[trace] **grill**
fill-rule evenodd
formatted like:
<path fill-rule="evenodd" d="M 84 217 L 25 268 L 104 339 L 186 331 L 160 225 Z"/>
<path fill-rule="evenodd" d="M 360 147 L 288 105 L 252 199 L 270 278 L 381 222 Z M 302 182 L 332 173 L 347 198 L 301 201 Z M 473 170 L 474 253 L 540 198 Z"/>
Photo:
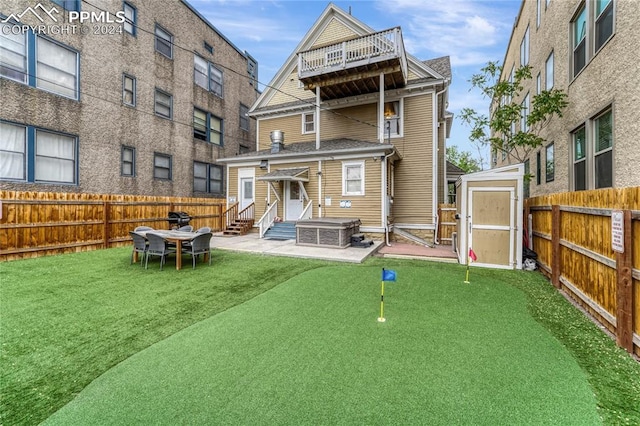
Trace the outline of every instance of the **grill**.
<path fill-rule="evenodd" d="M 183 226 L 188 225 L 191 219 L 191 217 L 188 213 L 180 211 L 175 212 L 168 212 L 168 220 L 170 228 L 179 228 Z"/>

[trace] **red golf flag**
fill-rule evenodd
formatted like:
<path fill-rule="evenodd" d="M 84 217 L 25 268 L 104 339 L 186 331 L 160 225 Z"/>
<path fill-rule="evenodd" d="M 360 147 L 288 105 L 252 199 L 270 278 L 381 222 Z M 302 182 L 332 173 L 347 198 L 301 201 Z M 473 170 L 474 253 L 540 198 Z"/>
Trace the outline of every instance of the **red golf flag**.
<path fill-rule="evenodd" d="M 469 250 L 469 257 L 472 261 L 476 261 L 477 259 L 477 257 L 474 251 L 473 251 L 471 247 Z"/>

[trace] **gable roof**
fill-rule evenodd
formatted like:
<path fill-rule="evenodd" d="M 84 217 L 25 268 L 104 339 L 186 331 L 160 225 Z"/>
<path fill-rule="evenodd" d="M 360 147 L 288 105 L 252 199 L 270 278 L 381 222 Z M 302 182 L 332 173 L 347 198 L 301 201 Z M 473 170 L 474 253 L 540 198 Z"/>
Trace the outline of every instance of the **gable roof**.
<path fill-rule="evenodd" d="M 323 12 L 283 64 L 262 93 L 250 109 L 249 114 L 261 111 L 283 108 L 283 104 L 269 106 L 270 102 L 297 67 L 297 53 L 310 49 L 316 44 L 323 33 L 332 22 L 338 22 L 358 37 L 378 32 L 332 3 L 329 3 Z M 409 53 L 406 53 L 409 70 L 419 78 L 407 82 L 419 84 L 436 84 L 450 79 L 450 64 L 448 68 L 448 76 L 442 74 L 441 70 L 447 72 L 448 57 L 441 58 L 431 61 L 421 61 Z M 314 96 L 310 91 L 306 96 L 294 97 L 288 104 L 292 106 L 308 103 L 310 98 L 315 102 Z"/>

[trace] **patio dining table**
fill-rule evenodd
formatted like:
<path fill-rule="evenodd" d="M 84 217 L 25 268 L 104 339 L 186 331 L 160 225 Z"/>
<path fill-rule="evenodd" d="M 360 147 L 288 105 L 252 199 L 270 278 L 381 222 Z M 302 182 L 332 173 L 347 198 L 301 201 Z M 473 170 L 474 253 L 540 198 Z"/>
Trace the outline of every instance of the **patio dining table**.
<path fill-rule="evenodd" d="M 171 242 L 176 244 L 176 270 L 180 270 L 182 266 L 182 261 L 181 257 L 182 251 L 182 241 L 189 241 L 199 235 L 197 232 L 193 232 L 174 230 L 161 230 L 153 229 L 155 230 L 138 231 L 138 233 L 142 235 L 146 238 L 146 233 L 152 233 L 156 234 L 160 236 L 167 241 Z M 134 253 L 134 262 L 137 261 L 137 253 Z M 205 260 L 209 260 L 206 257 Z"/>

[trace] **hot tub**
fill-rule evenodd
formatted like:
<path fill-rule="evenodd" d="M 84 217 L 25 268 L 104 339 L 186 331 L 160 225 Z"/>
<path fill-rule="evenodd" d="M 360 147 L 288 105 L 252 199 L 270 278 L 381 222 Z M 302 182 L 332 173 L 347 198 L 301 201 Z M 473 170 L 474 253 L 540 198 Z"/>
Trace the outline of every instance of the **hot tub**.
<path fill-rule="evenodd" d="M 359 233 L 360 220 L 351 218 L 334 218 L 327 217 L 323 218 L 317 218 L 301 220 L 296 223 L 296 244 L 301 245 L 310 246 L 333 247 L 344 248 L 350 246 L 350 239 L 353 234 Z"/>

